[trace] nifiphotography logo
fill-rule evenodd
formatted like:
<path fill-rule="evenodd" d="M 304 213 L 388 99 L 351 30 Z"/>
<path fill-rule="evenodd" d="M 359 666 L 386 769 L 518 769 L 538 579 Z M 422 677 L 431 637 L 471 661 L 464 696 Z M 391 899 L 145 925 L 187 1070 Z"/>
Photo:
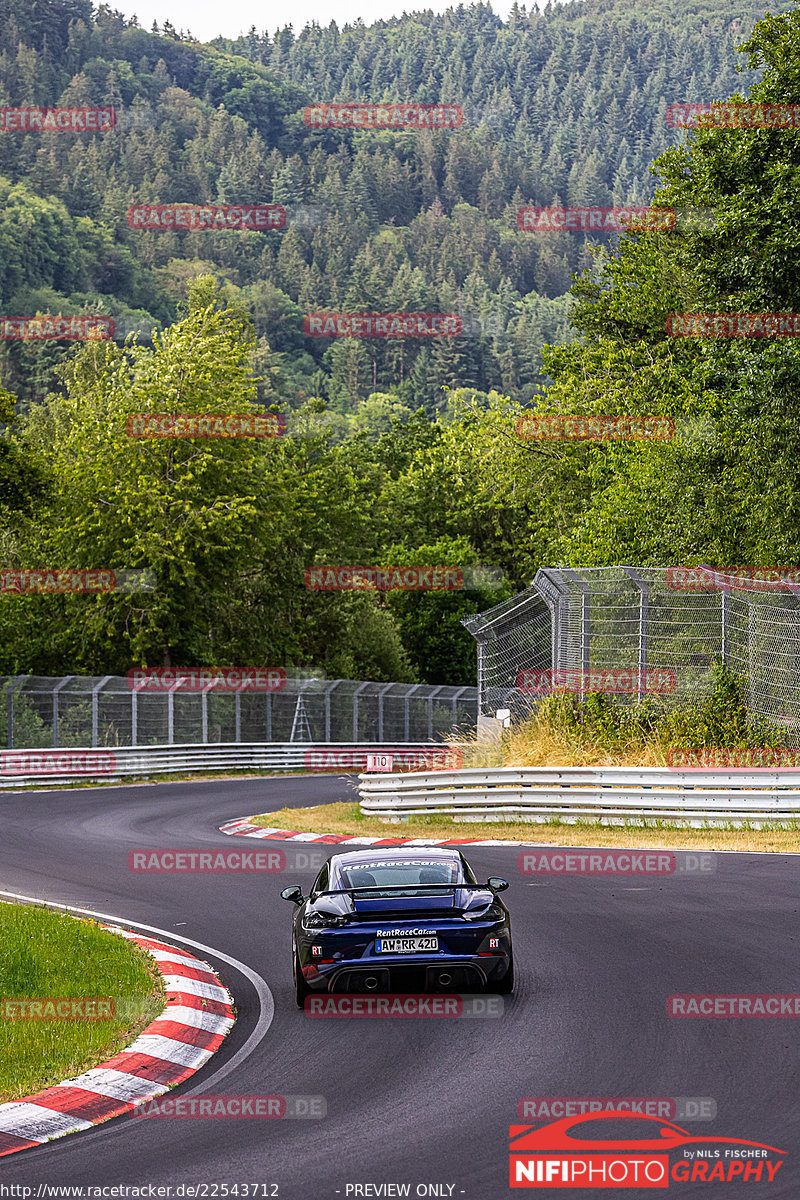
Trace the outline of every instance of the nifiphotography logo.
<path fill-rule="evenodd" d="M 783 1162 L 784 1151 L 757 1141 L 718 1136 L 695 1136 L 674 1123 L 622 1109 L 569 1117 L 538 1127 L 510 1125 L 510 1187 L 568 1188 L 668 1188 L 671 1182 L 773 1182 Z"/>

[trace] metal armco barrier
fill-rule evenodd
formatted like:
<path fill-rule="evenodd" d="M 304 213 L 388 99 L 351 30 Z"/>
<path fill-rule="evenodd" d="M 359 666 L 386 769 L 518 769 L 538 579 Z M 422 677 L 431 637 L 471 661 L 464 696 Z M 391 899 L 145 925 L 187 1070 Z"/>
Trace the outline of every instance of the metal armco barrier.
<path fill-rule="evenodd" d="M 558 818 L 566 822 L 585 821 L 614 824 L 666 821 L 699 825 L 716 822 L 737 823 L 772 823 L 800 821 L 800 772 L 674 770 L 667 768 L 587 767 L 495 768 L 358 776 L 361 812 L 394 823 L 410 816 L 449 815 L 457 822 L 506 821 L 542 822 Z"/>
<path fill-rule="evenodd" d="M 336 770 L 351 773 L 365 768 L 367 754 L 388 752 L 411 763 L 422 760 L 428 763 L 440 755 L 451 753 L 445 744 L 393 743 L 391 748 L 384 743 L 221 743 L 210 745 L 189 744 L 164 746 L 57 749 L 48 748 L 0 751 L 0 790 L 94 780 L 110 782 L 138 776 L 228 770 L 259 770 L 279 772 Z"/>

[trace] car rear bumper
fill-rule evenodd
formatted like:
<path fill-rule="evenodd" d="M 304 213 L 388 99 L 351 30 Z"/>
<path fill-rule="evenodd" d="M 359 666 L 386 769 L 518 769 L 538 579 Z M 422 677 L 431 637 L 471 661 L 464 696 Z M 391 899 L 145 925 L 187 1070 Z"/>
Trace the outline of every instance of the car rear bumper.
<path fill-rule="evenodd" d="M 318 968 L 317 976 L 309 978 L 305 971 L 307 985 L 315 991 L 365 993 L 465 992 L 491 990 L 492 983 L 502 981 L 508 970 L 510 957 L 507 953 L 477 958 L 435 958 L 392 960 L 360 959 Z"/>

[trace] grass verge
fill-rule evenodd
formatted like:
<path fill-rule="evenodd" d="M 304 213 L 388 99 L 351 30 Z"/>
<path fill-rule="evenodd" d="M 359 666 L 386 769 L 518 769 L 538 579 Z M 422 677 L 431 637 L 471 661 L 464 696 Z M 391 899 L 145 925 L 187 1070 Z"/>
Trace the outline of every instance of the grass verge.
<path fill-rule="evenodd" d="M 76 918 L 41 907 L 4 903 L 0 903 L 0 998 L 91 997 L 112 998 L 115 1003 L 115 1018 L 100 1020 L 28 1020 L 0 1018 L 0 1102 L 11 1100 L 53 1085 L 90 1068 L 127 1046 L 165 1007 L 163 981 L 151 957 L 129 941 L 100 928 L 95 922 Z"/>
<path fill-rule="evenodd" d="M 329 833 L 350 836 L 456 838 L 469 838 L 525 841 L 561 846 L 601 846 L 635 848 L 666 848 L 696 850 L 766 851 L 784 853 L 800 851 L 800 828 L 753 829 L 749 828 L 678 828 L 665 822 L 642 826 L 607 826 L 589 822 L 570 824 L 558 821 L 543 823 L 513 822 L 455 822 L 444 816 L 414 817 L 391 824 L 361 814 L 358 804 L 340 802 L 305 808 L 287 808 L 251 818 L 253 824 L 287 829 L 298 832 Z"/>

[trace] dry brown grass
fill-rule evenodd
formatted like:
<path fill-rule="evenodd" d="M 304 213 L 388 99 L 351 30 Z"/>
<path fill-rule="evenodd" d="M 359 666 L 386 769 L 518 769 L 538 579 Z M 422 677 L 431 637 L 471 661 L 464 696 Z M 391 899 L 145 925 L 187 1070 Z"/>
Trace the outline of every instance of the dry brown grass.
<path fill-rule="evenodd" d="M 454 822 L 448 817 L 439 816 L 408 818 L 396 823 L 386 823 L 378 819 L 363 817 L 358 804 L 342 802 L 306 808 L 288 808 L 250 818 L 254 824 L 299 832 L 330 833 L 348 836 L 374 836 L 378 838 L 471 838 L 534 842 L 548 845 L 750 851 L 789 853 L 800 851 L 800 829 L 677 829 L 664 824 L 650 828 L 605 826 L 587 822 L 578 824 L 511 822 Z"/>
<path fill-rule="evenodd" d="M 664 748 L 656 738 L 632 740 L 617 753 L 600 749 L 590 740 L 583 740 L 548 721 L 513 725 L 496 741 L 467 735 L 452 739 L 450 744 L 462 750 L 464 767 L 581 766 L 606 766 L 663 767 L 667 766 Z"/>

